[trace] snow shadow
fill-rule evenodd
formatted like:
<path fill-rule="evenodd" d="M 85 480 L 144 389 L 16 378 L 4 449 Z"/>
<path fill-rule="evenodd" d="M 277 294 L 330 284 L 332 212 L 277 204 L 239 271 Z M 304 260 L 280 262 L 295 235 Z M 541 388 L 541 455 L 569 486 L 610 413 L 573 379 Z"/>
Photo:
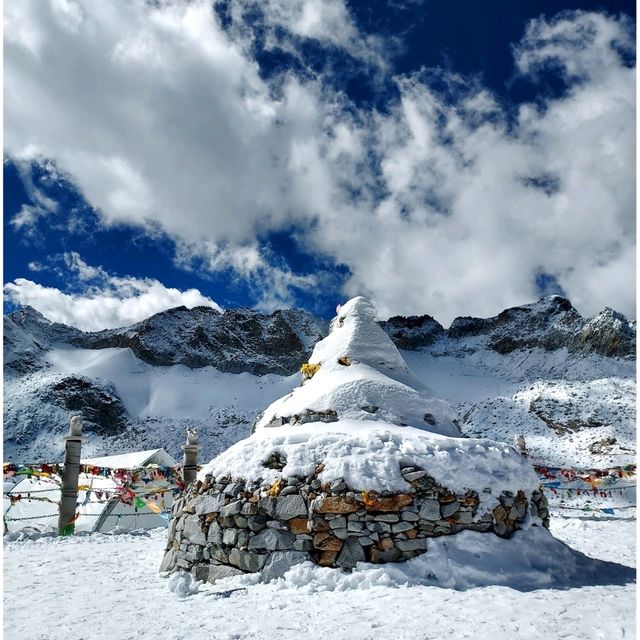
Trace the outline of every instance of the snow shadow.
<path fill-rule="evenodd" d="M 503 539 L 490 534 L 467 531 L 451 536 L 445 536 L 431 540 L 426 553 L 404 563 L 379 565 L 361 563 L 350 573 L 319 567 L 309 562 L 294 566 L 276 584 L 279 589 L 293 588 L 307 592 L 336 591 L 371 588 L 376 586 L 395 587 L 428 586 L 459 590 L 490 586 L 502 586 L 525 592 L 543 589 L 555 589 L 564 590 L 588 586 L 623 585 L 635 582 L 637 573 L 634 568 L 615 563 L 592 559 L 553 537 L 550 532 L 540 526 L 516 532 L 510 539 Z M 224 582 L 230 586 L 241 586 L 243 578 L 239 577 Z"/>

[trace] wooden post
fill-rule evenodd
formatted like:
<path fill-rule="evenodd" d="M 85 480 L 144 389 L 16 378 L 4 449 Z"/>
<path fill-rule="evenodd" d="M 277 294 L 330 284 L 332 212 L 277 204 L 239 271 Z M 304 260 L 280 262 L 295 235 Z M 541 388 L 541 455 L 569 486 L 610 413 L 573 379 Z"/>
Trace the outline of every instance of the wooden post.
<path fill-rule="evenodd" d="M 59 515 L 58 528 L 59 535 L 68 535 L 74 532 L 74 520 L 77 508 L 78 482 L 80 469 L 82 434 L 82 416 L 73 416 L 70 421 L 69 435 L 65 437 L 65 454 Z"/>
<path fill-rule="evenodd" d="M 185 487 L 195 481 L 197 475 L 198 457 L 198 443 L 197 432 L 193 430 L 187 430 L 187 443 L 182 447 L 184 452 L 183 459 L 183 475 Z"/>

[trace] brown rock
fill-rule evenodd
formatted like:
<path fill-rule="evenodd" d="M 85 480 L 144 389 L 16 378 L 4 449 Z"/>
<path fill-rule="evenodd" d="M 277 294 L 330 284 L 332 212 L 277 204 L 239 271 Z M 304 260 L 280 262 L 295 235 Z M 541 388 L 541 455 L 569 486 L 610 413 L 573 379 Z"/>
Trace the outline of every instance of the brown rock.
<path fill-rule="evenodd" d="M 392 539 L 387 537 L 388 538 L 383 538 L 378 542 L 377 547 L 382 550 L 387 550 L 392 548 L 393 546 L 393 541 Z"/>
<path fill-rule="evenodd" d="M 352 513 L 358 510 L 360 506 L 353 498 L 349 498 L 345 496 L 334 496 L 325 498 L 315 509 L 318 513 L 336 513 L 345 514 Z"/>
<path fill-rule="evenodd" d="M 205 519 L 205 523 L 209 524 L 216 519 L 216 514 L 214 513 L 210 513 L 206 515 Z"/>
<path fill-rule="evenodd" d="M 387 497 L 376 497 L 369 493 L 364 495 L 363 496 L 363 505 L 367 511 L 382 512 L 392 512 L 399 511 L 401 507 L 409 505 L 413 502 L 413 497 L 406 494 L 399 494 L 395 496 Z"/>
<path fill-rule="evenodd" d="M 304 534 L 308 533 L 308 519 L 299 517 L 290 519 L 287 523 L 291 532 L 295 534 Z"/>
<path fill-rule="evenodd" d="M 326 551 L 339 551 L 342 547 L 342 541 L 325 532 L 314 535 L 313 540 L 314 547 L 321 550 Z"/>
<path fill-rule="evenodd" d="M 317 561 L 320 566 L 333 566 L 340 550 L 323 550 L 317 558 Z"/>
<path fill-rule="evenodd" d="M 417 532 L 415 529 L 411 529 L 404 532 L 404 533 L 407 537 L 408 538 L 415 538 L 417 534 Z"/>
<path fill-rule="evenodd" d="M 393 548 L 386 550 L 380 550 L 375 547 L 371 547 L 371 562 L 375 563 L 398 562 L 401 558 L 401 553 L 397 548 Z"/>
<path fill-rule="evenodd" d="M 507 512 L 502 505 L 498 505 L 498 506 L 494 508 L 492 512 L 494 521 L 497 523 L 504 521 L 507 516 Z"/>
<path fill-rule="evenodd" d="M 456 501 L 456 496 L 452 494 L 440 494 L 438 497 L 439 503 L 444 504 L 451 503 Z"/>
<path fill-rule="evenodd" d="M 312 519 L 312 532 L 322 532 L 329 531 L 330 529 L 328 522 L 321 517 L 317 516 Z"/>

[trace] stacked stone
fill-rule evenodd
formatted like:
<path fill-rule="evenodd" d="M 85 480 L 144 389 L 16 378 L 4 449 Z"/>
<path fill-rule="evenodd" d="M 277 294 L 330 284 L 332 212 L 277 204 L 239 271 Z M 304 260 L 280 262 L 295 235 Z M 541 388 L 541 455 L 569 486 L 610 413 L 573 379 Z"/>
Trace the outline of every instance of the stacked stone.
<path fill-rule="evenodd" d="M 530 504 L 523 491 L 504 492 L 497 497 L 499 504 L 489 511 L 480 514 L 480 498 L 474 490 L 459 495 L 438 484 L 424 469 L 408 466 L 401 471 L 410 488 L 405 492 L 354 492 L 341 478 L 327 484 L 318 478 L 322 470 L 321 464 L 311 476 L 281 478 L 271 485 L 207 476 L 204 482 L 193 483 L 181 498 L 175 502 L 168 534 L 168 544 L 160 571 L 190 570 L 197 579 L 213 582 L 220 578 L 247 572 L 263 571 L 266 579 L 281 576 L 290 565 L 309 559 L 323 566 L 351 569 L 359 561 L 379 563 L 404 561 L 426 551 L 428 538 L 454 534 L 466 529 L 497 534 L 502 537 L 509 537 L 530 514 L 548 528 L 548 511 L 546 499 L 541 492 L 534 492 Z M 264 465 L 272 468 L 283 468 L 285 461 L 275 453 Z"/>

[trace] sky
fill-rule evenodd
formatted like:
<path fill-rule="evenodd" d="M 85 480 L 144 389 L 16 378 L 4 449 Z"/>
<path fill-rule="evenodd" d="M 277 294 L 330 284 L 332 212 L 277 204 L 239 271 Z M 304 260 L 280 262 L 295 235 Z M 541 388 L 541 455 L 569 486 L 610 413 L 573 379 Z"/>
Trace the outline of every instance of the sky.
<path fill-rule="evenodd" d="M 350 296 L 365 295 L 374 302 L 379 316 L 430 314 L 447 327 L 457 315 L 488 316 L 555 292 L 566 296 L 587 317 L 608 306 L 635 318 L 635 6 L 628 1 L 468 0 L 453 3 L 442 0 L 128 0 L 22 0 L 4 6 L 4 312 L 29 304 L 49 318 L 88 330 L 127 325 L 174 306 L 252 307 L 268 314 L 277 308 L 300 307 L 327 318 Z"/>

